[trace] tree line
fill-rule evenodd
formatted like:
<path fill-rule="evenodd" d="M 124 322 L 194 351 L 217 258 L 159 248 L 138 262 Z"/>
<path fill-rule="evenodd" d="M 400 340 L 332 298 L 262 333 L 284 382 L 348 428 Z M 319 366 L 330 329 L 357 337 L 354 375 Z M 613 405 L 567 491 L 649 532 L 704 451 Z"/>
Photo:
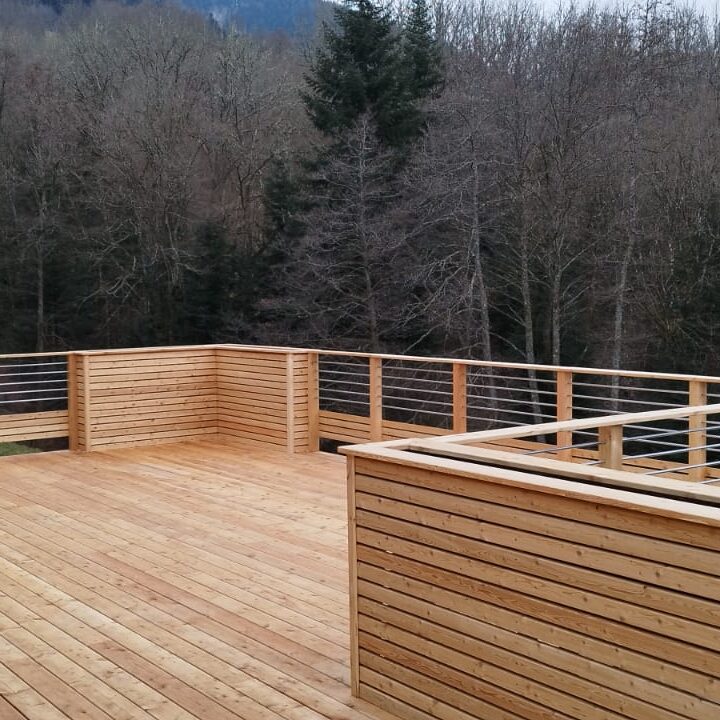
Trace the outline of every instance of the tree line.
<path fill-rule="evenodd" d="M 694 10 L 653 2 L 609 9 L 569 5 L 548 16 L 532 4 L 443 0 L 388 3 L 347 0 L 310 43 L 279 35 L 249 35 L 167 6 L 103 3 L 67 9 L 60 18 L 22 2 L 0 8 L 0 289 L 0 348 L 3 352 L 221 341 L 280 343 L 556 363 L 717 372 L 720 250 L 720 45 L 717 25 Z"/>

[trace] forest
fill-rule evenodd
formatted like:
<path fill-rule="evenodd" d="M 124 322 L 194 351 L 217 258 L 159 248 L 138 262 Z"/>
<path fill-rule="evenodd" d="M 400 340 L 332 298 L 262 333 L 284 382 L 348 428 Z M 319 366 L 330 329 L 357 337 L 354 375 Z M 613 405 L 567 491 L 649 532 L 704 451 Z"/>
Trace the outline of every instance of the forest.
<path fill-rule="evenodd" d="M 715 21 L 691 9 L 654 1 L 611 8 L 568 4 L 550 14 L 530 2 L 467 0 L 343 1 L 312 36 L 246 32 L 170 5 L 100 2 L 67 7 L 59 17 L 44 5 L 5 0 L 0 1 L 0 353 L 212 342 L 262 343 L 717 374 L 720 346 L 720 37 Z"/>

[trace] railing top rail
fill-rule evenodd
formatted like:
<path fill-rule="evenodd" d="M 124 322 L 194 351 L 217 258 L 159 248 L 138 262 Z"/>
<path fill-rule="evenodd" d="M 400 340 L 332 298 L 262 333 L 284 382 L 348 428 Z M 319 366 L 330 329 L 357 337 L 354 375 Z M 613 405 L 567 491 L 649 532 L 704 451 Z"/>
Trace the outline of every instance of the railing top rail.
<path fill-rule="evenodd" d="M 484 480 L 524 488 L 539 489 L 550 494 L 587 499 L 600 499 L 610 504 L 626 507 L 656 515 L 679 518 L 720 527 L 720 489 L 681 480 L 672 480 L 638 475 L 621 470 L 585 466 L 554 460 L 547 460 L 537 463 L 515 453 L 449 444 L 432 440 L 404 440 L 384 443 L 371 443 L 345 447 L 340 450 L 345 455 L 383 461 L 440 472 L 450 471 L 461 477 Z"/>
<path fill-rule="evenodd" d="M 578 366 L 570 366 L 522 363 L 518 362 L 488 361 L 459 358 L 378 353 L 284 346 L 268 346 L 224 343 L 194 345 L 143 347 L 50 352 L 38 353 L 0 354 L 0 360 L 23 359 L 43 357 L 64 357 L 72 354 L 93 355 L 118 355 L 142 352 L 164 352 L 196 350 L 231 349 L 282 354 L 293 353 L 305 353 L 333 357 L 362 358 L 378 358 L 382 360 L 418 363 L 456 364 L 472 367 L 495 369 L 519 370 L 557 373 L 564 372 L 580 375 L 601 375 L 613 377 L 668 381 L 689 382 L 693 381 L 720 384 L 720 376 L 598 368 Z"/>
<path fill-rule="evenodd" d="M 720 414 L 720 404 L 689 406 L 653 411 L 608 415 L 591 418 L 519 426 L 515 427 L 444 436 L 426 442 L 437 445 L 454 444 L 460 445 L 505 439 L 516 439 L 565 431 L 576 431 L 602 428 L 686 418 L 703 415 Z M 412 448 L 425 442 L 424 440 L 410 441 Z"/>
<path fill-rule="evenodd" d="M 328 356 L 353 357 L 368 358 L 372 357 L 388 360 L 415 362 L 451 364 L 455 363 L 469 366 L 495 368 L 530 370 L 552 372 L 569 372 L 574 374 L 595 375 L 607 375 L 619 377 L 638 378 L 688 382 L 693 381 L 712 383 L 720 383 L 720 376 L 709 376 L 703 375 L 624 370 L 575 366 L 564 366 L 495 361 L 488 361 L 443 357 L 400 355 L 393 354 L 311 349 L 310 352 Z"/>

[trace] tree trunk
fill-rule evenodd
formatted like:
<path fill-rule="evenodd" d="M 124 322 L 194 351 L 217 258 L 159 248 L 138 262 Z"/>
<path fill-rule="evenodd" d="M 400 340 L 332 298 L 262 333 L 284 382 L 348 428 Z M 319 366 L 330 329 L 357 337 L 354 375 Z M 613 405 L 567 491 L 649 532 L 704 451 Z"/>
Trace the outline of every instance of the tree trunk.
<path fill-rule="evenodd" d="M 553 275 L 551 289 L 551 302 L 552 364 L 559 366 L 561 363 L 561 334 L 562 312 L 562 301 L 561 297 L 562 289 L 562 275 L 558 269 Z"/>
<path fill-rule="evenodd" d="M 525 352 L 525 359 L 528 364 L 533 365 L 537 362 L 534 344 L 534 327 L 530 278 L 529 259 L 529 244 L 523 221 L 523 226 L 521 230 L 521 292 L 523 307 L 523 317 Z M 536 423 L 542 422 L 541 411 L 538 388 L 537 375 L 534 369 L 527 370 L 534 419 Z"/>
<path fill-rule="evenodd" d="M 629 270 L 633 257 L 639 233 L 638 224 L 639 212 L 638 208 L 637 189 L 638 171 L 637 166 L 636 151 L 638 140 L 638 117 L 633 117 L 632 144 L 630 154 L 630 170 L 631 174 L 628 191 L 629 205 L 629 216 L 627 220 L 628 238 L 620 269 L 615 298 L 612 361 L 612 368 L 621 369 L 625 334 L 624 330 L 625 310 Z M 619 405 L 620 385 L 620 378 L 616 376 L 612 380 L 611 397 L 613 410 L 617 410 Z"/>
<path fill-rule="evenodd" d="M 36 352 L 41 353 L 45 351 L 45 299 L 44 276 L 44 256 L 41 242 L 37 242 L 37 247 L 36 270 L 36 286 L 37 292 L 36 315 Z"/>
<path fill-rule="evenodd" d="M 476 299 L 479 306 L 481 359 L 488 362 L 492 362 L 492 350 L 490 326 L 489 301 L 481 248 L 481 223 L 480 200 L 481 182 L 480 169 L 474 153 L 475 149 L 473 143 L 473 205 L 472 224 L 470 241 L 473 266 L 472 275 L 472 284 L 473 290 L 470 296 L 471 308 L 474 308 Z M 495 386 L 493 368 L 487 367 L 487 374 L 489 406 L 495 416 L 497 408 L 497 390 Z"/>

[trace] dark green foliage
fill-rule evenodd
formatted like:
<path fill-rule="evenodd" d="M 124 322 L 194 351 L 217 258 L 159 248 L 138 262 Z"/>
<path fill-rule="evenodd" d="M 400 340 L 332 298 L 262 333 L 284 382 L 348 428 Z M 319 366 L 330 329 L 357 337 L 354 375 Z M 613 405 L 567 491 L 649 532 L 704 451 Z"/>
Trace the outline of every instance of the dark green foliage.
<path fill-rule="evenodd" d="M 263 199 L 265 214 L 265 235 L 272 247 L 271 252 L 280 251 L 280 238 L 294 239 L 300 237 L 304 234 L 305 226 L 303 214 L 307 207 L 307 202 L 302 195 L 302 180 L 292 173 L 287 160 L 275 158 L 270 165 L 270 169 L 266 177 Z"/>
<path fill-rule="evenodd" d="M 422 124 L 417 92 L 418 82 L 415 70 L 408 67 L 401 43 L 401 37 L 394 28 L 390 13 L 382 4 L 364 0 L 344 0 L 344 4 L 335 11 L 336 28 L 324 23 L 324 46 L 317 51 L 306 79 L 309 89 L 303 96 L 309 114 L 316 128 L 329 137 L 337 139 L 352 128 L 362 115 L 368 113 L 375 124 L 380 142 L 391 147 L 398 147 L 408 144 L 417 136 Z M 422 31 L 418 24 L 414 31 L 416 35 Z M 418 47 L 418 58 L 422 54 Z"/>
<path fill-rule="evenodd" d="M 443 79 L 441 50 L 434 35 L 427 0 L 412 0 L 410 12 L 403 35 L 403 48 L 404 62 L 408 69 L 411 94 L 417 99 L 424 99 L 431 96 L 439 90 Z"/>
<path fill-rule="evenodd" d="M 211 224 L 199 228 L 197 236 L 197 256 L 194 263 L 196 267 L 187 271 L 184 285 L 185 330 L 188 341 L 211 342 L 216 339 L 222 327 L 225 315 L 230 309 L 233 298 L 234 267 L 236 260 L 233 249 L 228 242 L 221 227 Z"/>

